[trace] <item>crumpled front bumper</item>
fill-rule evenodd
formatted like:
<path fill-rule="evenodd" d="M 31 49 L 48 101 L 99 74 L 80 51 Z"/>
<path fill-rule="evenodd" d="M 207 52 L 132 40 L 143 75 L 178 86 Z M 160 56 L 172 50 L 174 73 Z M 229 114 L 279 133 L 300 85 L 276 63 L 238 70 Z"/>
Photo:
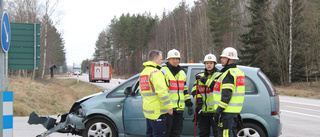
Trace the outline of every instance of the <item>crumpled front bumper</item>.
<path fill-rule="evenodd" d="M 44 117 L 44 116 L 39 117 L 34 111 L 30 114 L 28 122 L 30 125 L 35 124 L 42 124 L 47 130 L 36 137 L 44 137 L 55 132 L 64 133 L 80 134 L 78 132 L 84 129 L 85 129 L 84 120 L 85 119 L 81 117 L 72 113 L 68 113 L 59 115 L 60 120 L 58 123 L 57 120 L 54 118 L 52 118 L 48 116 Z"/>

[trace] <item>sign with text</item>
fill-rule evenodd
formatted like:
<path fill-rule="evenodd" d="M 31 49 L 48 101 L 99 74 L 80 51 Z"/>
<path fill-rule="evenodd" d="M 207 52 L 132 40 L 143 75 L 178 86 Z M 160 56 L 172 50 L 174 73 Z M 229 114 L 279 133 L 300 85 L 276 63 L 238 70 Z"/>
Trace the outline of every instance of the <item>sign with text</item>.
<path fill-rule="evenodd" d="M 10 48 L 8 56 L 8 69 L 11 70 L 38 70 L 40 67 L 40 24 L 22 23 L 10 23 L 11 27 L 11 39 Z"/>

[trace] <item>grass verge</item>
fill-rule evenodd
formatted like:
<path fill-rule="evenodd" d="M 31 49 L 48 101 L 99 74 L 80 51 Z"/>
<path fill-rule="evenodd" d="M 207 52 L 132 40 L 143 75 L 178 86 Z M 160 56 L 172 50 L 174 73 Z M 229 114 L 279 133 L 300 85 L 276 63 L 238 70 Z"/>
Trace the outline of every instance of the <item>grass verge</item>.
<path fill-rule="evenodd" d="M 103 90 L 92 84 L 82 82 L 78 83 L 75 79 L 54 79 L 46 80 L 39 82 L 24 78 L 8 78 L 8 90 L 13 92 L 13 116 L 27 116 L 33 111 L 40 115 L 54 115 L 68 112 L 72 104 L 77 100 L 88 95 L 94 94 Z"/>
<path fill-rule="evenodd" d="M 310 83 L 305 82 L 301 82 L 299 83 L 293 83 L 288 86 L 278 86 L 277 85 L 276 90 L 280 91 L 279 94 L 282 95 L 292 96 L 299 97 L 312 98 L 316 99 L 320 99 L 320 83 L 316 82 L 308 82 Z"/>

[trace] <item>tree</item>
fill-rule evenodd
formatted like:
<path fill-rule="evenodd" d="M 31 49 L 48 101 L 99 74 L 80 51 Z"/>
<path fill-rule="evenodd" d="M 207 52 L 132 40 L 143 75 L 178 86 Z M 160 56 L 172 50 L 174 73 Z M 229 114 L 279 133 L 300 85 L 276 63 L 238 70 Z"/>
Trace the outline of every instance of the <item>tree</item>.
<path fill-rule="evenodd" d="M 239 2 L 238 0 L 208 0 L 209 4 L 208 17 L 210 20 L 210 25 L 211 31 L 213 34 L 213 42 L 215 46 L 216 47 L 214 47 L 217 53 L 221 53 L 222 51 L 225 47 L 234 47 L 233 42 L 234 33 L 237 29 L 236 24 L 238 24 L 239 20 L 238 19 L 238 11 L 234 9 L 236 9 Z"/>
<path fill-rule="evenodd" d="M 289 15 L 290 13 L 289 0 L 284 0 L 278 2 L 273 11 L 270 17 L 271 22 L 268 23 L 266 31 L 267 35 L 267 41 L 270 46 L 268 52 L 270 56 L 271 62 L 275 68 L 271 68 L 274 75 L 276 75 L 281 85 L 285 85 L 289 83 L 289 58 L 290 50 L 289 46 L 290 41 L 289 37 L 290 33 L 289 28 L 290 17 Z M 302 38 L 307 37 L 303 27 L 304 19 L 302 15 L 303 6 L 300 0 L 295 0 L 293 3 L 293 29 L 292 36 L 293 41 L 292 46 L 293 44 L 292 50 L 293 49 L 292 53 L 293 61 L 293 79 L 298 80 L 295 78 L 301 77 L 300 74 L 304 74 L 301 70 L 304 66 L 302 45 L 306 44 Z"/>
<path fill-rule="evenodd" d="M 44 76 L 47 64 L 53 64 L 65 66 L 65 59 L 64 42 L 61 35 L 56 28 L 55 25 L 59 23 L 59 17 L 54 16 L 61 13 L 58 8 L 59 0 L 48 0 L 44 1 L 34 0 L 6 0 L 7 5 L 5 6 L 5 10 L 9 12 L 10 20 L 11 22 L 26 23 L 37 23 L 41 24 L 40 42 L 41 48 L 41 55 L 40 53 L 41 58 L 40 71 L 42 71 L 42 77 Z M 35 70 L 33 70 L 33 79 L 35 76 Z M 56 20 L 54 21 L 50 18 L 54 17 Z"/>
<path fill-rule="evenodd" d="M 251 1 L 249 5 L 251 6 L 247 7 L 251 14 L 251 22 L 245 26 L 250 29 L 249 30 L 249 31 L 242 34 L 240 34 L 240 40 L 243 44 L 243 48 L 239 50 L 242 54 L 242 56 L 240 56 L 241 60 L 241 64 L 248 65 L 261 68 L 265 73 L 269 73 L 270 71 L 267 63 L 269 59 L 267 57 L 268 54 L 266 50 L 268 48 L 268 44 L 266 44 L 265 40 L 266 36 L 265 34 L 266 28 L 265 26 L 268 22 L 266 15 L 269 9 L 268 6 L 268 0 L 251 0 Z"/>

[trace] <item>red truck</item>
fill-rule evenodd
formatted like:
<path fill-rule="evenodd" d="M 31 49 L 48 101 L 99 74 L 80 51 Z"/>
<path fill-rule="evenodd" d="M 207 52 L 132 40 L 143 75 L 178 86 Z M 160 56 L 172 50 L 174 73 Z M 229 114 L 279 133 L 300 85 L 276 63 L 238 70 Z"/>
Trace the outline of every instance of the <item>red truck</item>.
<path fill-rule="evenodd" d="M 107 62 L 109 61 L 101 61 L 97 62 L 91 62 L 89 68 L 89 81 L 91 82 L 95 82 L 100 80 L 101 81 L 109 83 L 111 79 L 111 67 L 110 63 Z"/>

